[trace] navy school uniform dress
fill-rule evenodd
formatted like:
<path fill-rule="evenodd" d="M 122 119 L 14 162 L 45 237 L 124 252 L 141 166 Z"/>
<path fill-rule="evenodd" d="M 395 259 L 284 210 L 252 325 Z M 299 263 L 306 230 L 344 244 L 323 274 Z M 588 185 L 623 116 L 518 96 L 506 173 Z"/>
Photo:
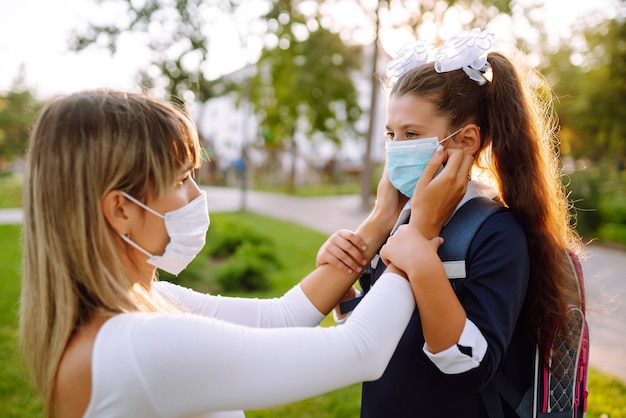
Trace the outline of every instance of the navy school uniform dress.
<path fill-rule="evenodd" d="M 414 314 L 383 376 L 379 380 L 363 383 L 361 413 L 361 418 L 401 418 L 405 417 L 448 418 L 485 418 L 487 413 L 479 391 L 488 383 L 500 367 L 522 394 L 531 385 L 533 368 L 534 343 L 526 331 L 522 319 L 522 311 L 529 278 L 529 265 L 527 243 L 524 232 L 515 218 L 507 209 L 491 216 L 481 225 L 470 244 L 466 258 L 466 276 L 462 292 L 456 292 L 470 320 L 476 325 L 486 339 L 488 346 L 486 353 L 479 366 L 458 374 L 445 374 L 423 353 L 424 339 L 418 309 Z M 361 286 L 365 290 L 376 281 L 386 267 L 380 260 L 374 268 L 370 268 L 361 279 Z M 505 417 L 517 417 L 504 403 Z M 458 346 L 461 352 L 468 354 L 471 348 Z"/>

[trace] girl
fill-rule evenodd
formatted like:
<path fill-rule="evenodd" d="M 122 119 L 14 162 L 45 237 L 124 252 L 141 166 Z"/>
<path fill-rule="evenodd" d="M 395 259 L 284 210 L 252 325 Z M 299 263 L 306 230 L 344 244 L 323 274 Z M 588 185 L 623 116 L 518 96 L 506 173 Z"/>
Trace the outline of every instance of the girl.
<path fill-rule="evenodd" d="M 280 298 L 268 300 L 230 298 L 200 294 L 156 279 L 156 267 L 177 275 L 203 247 L 209 222 L 205 196 L 190 175 L 199 166 L 201 151 L 195 126 L 185 115 L 168 104 L 140 95 L 111 91 L 88 91 L 52 100 L 41 110 L 30 139 L 24 185 L 23 278 L 20 313 L 20 337 L 24 358 L 43 397 L 46 417 L 242 417 L 244 409 L 263 408 L 308 397 L 360 381 L 377 379 L 383 371 L 415 307 L 409 284 L 397 269 L 381 278 L 381 282 L 343 328 L 315 327 L 357 278 L 327 265 L 317 269 Z M 446 178 L 420 183 L 421 196 L 445 193 L 443 217 L 416 220 L 417 228 L 439 229 L 466 189 L 464 178 L 472 162 L 458 153 L 450 153 Z M 386 178 L 379 184 L 379 203 L 358 232 L 368 247 L 376 248 L 383 243 L 387 231 L 402 204 Z M 448 154 L 439 151 L 428 171 L 430 180 Z M 436 239 L 422 245 L 424 253 L 435 252 L 440 242 Z"/>
<path fill-rule="evenodd" d="M 416 299 L 417 309 L 381 380 L 363 383 L 361 416 L 426 417 L 486 417 L 487 413 L 479 392 L 499 370 L 503 370 L 521 394 L 531 386 L 535 342 L 543 347 L 553 326 L 565 331 L 564 319 L 568 302 L 578 297 L 568 286 L 571 269 L 567 255 L 567 249 L 577 248 L 578 238 L 569 223 L 568 203 L 562 186 L 548 107 L 541 107 L 536 95 L 547 93 L 545 86 L 525 84 L 513 63 L 502 54 L 489 51 L 494 34 L 476 29 L 451 38 L 441 49 L 433 49 L 431 43 L 419 42 L 404 47 L 388 65 L 388 94 L 386 131 L 387 169 L 390 180 L 400 193 L 411 197 L 412 188 L 423 170 L 421 165 L 440 142 L 448 150 L 457 149 L 475 157 L 475 172 L 489 175 L 495 190 L 471 179 L 459 207 L 475 197 L 486 196 L 509 208 L 488 218 L 474 236 L 465 259 L 466 276 L 462 294 L 456 294 L 437 255 L 430 252 L 429 264 L 422 266 L 415 260 L 423 243 L 440 232 L 418 233 L 409 226 L 398 227 L 381 252 L 382 262 L 374 260 L 371 265 L 371 281 L 375 281 L 389 262 L 416 278 L 411 283 Z M 359 256 L 354 243 L 361 245 L 357 234 L 342 230 L 330 237 L 318 252 L 317 265 L 329 263 L 341 268 L 351 269 L 369 258 Z M 412 201 L 411 218 L 422 203 Z M 504 404 L 506 417 L 516 416 L 513 410 Z M 361 283 L 366 291 L 370 284 L 363 277 Z M 432 208 L 422 207 L 418 217 Z"/>

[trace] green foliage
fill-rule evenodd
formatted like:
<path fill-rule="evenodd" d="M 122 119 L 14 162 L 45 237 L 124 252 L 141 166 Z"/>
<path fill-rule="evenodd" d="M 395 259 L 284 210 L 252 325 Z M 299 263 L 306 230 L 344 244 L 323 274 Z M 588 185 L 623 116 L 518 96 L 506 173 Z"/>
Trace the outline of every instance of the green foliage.
<path fill-rule="evenodd" d="M 15 91 L 11 91 L 5 94 L 0 94 L 0 170 L 2 170 L 2 161 L 12 161 L 14 158 L 22 156 L 25 152 L 31 126 L 34 122 L 38 111 L 41 106 L 30 91 L 22 88 Z"/>
<path fill-rule="evenodd" d="M 171 2 L 153 1 L 138 2 L 130 0 L 112 0 L 104 6 L 117 8 L 118 12 L 110 21 L 100 19 L 96 22 L 88 22 L 84 30 L 73 33 L 70 43 L 73 51 L 81 51 L 93 45 L 104 46 L 114 53 L 129 34 L 138 34 L 146 43 L 146 50 L 152 52 L 150 67 L 139 72 L 139 78 L 144 88 L 157 90 L 165 88 L 171 101 L 181 104 L 190 97 L 187 93 L 193 93 L 193 98 L 203 102 L 216 95 L 215 90 L 223 90 L 226 86 L 217 81 L 209 80 L 204 73 L 202 67 L 208 56 L 210 44 L 206 29 L 218 19 L 223 19 L 234 12 L 233 5 L 231 1 L 212 0 L 176 0 Z"/>
<path fill-rule="evenodd" d="M 294 34 L 295 27 L 302 27 L 306 19 L 297 7 L 298 0 L 282 0 L 274 2 L 272 10 L 267 14 L 266 18 L 273 28 L 273 35 L 283 43 L 264 48 L 258 63 L 259 69 L 251 81 L 250 97 L 256 113 L 260 116 L 261 129 L 268 146 L 289 146 L 293 140 L 296 124 L 301 113 L 304 115 L 305 109 L 299 109 L 298 106 L 313 107 L 309 97 L 316 91 L 321 93 L 323 83 L 306 74 L 314 74 L 305 63 L 310 65 L 309 57 L 326 55 L 325 51 L 310 51 L 305 46 L 306 40 L 299 40 Z M 327 47 L 334 47 L 333 43 Z"/>
<path fill-rule="evenodd" d="M 586 240 L 596 239 L 607 242 L 626 244 L 626 173 L 616 171 L 614 167 L 607 164 L 600 165 L 594 164 L 583 170 L 576 171 L 568 175 L 565 179 L 570 194 L 569 198 L 573 205 L 574 220 L 578 231 Z"/>
<path fill-rule="evenodd" d="M 626 45 L 624 41 L 626 34 L 626 21 L 622 17 L 609 20 L 602 20 L 578 35 L 586 40 L 587 46 L 583 49 L 565 44 L 556 53 L 546 56 L 548 62 L 544 71 L 554 83 L 555 94 L 561 99 L 555 104 L 563 128 L 562 133 L 563 151 L 575 158 L 588 158 L 594 161 L 611 160 L 626 156 L 626 143 L 624 139 L 626 132 L 626 108 L 623 101 L 626 96 Z M 572 56 L 576 59 L 577 65 L 572 65 Z"/>
<path fill-rule="evenodd" d="M 217 257 L 225 257 L 232 256 L 242 244 L 247 243 L 255 245 L 271 245 L 271 239 L 255 231 L 251 226 L 239 222 L 235 219 L 227 219 L 217 223 L 213 221 L 208 233 L 205 250 L 210 256 Z"/>
<path fill-rule="evenodd" d="M 160 278 L 193 288 L 199 291 L 214 293 L 227 292 L 234 295 L 253 295 L 262 296 L 285 291 L 296 283 L 314 267 L 314 260 L 317 249 L 325 239 L 325 235 L 306 233 L 307 229 L 299 225 L 245 212 L 211 214 L 211 226 L 207 234 L 207 243 L 202 251 L 177 278 L 160 270 Z"/>
<path fill-rule="evenodd" d="M 282 0 L 274 2 L 272 9 L 265 17 L 268 21 L 271 34 L 280 42 L 264 48 L 257 64 L 257 72 L 250 82 L 250 99 L 259 120 L 265 147 L 273 152 L 267 165 L 276 166 L 276 150 L 288 148 L 293 156 L 297 155 L 297 144 L 294 137 L 297 133 L 313 139 L 330 140 L 338 144 L 345 135 L 360 136 L 355 127 L 363 112 L 359 103 L 353 75 L 361 69 L 362 51 L 360 47 L 346 45 L 338 33 L 327 30 L 321 22 L 322 18 L 320 11 L 306 14 L 298 6 L 301 2 L 297 0 Z M 294 178 L 294 166 L 288 179 L 287 190 L 291 192 L 295 191 Z"/>
<path fill-rule="evenodd" d="M 573 206 L 572 211 L 574 218 L 574 223 L 579 234 L 586 236 L 597 231 L 602 222 L 601 216 L 598 210 L 600 197 L 599 190 L 599 176 L 592 170 L 585 170 L 572 173 L 566 179 L 568 182 L 569 200 Z"/>
<path fill-rule="evenodd" d="M 589 389 L 587 418 L 619 418 L 626 417 L 626 384 L 611 375 L 605 374 L 590 368 L 588 385 Z"/>
<path fill-rule="evenodd" d="M 215 278 L 216 282 L 220 284 L 225 291 L 244 291 L 248 292 L 268 290 L 270 273 L 276 268 L 277 261 L 271 246 L 267 245 L 256 245 L 250 242 L 243 242 L 218 271 Z"/>
<path fill-rule="evenodd" d="M 269 289 L 271 273 L 279 267 L 280 263 L 275 253 L 275 248 L 272 239 L 257 232 L 249 225 L 239 222 L 235 219 L 226 219 L 222 222 L 215 222 L 215 217 L 220 218 L 220 214 L 212 215 L 212 225 L 207 234 L 207 243 L 199 255 L 179 277 L 174 277 L 166 272 L 160 272 L 161 278 L 200 290 L 214 292 L 244 292 L 265 291 Z"/>

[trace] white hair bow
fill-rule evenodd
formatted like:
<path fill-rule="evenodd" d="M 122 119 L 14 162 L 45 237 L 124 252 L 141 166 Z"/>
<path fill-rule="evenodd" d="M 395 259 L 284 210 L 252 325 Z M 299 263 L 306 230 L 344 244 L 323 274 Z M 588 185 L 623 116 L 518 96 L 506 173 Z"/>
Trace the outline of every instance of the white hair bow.
<path fill-rule="evenodd" d="M 433 42 L 427 41 L 419 41 L 405 45 L 387 65 L 387 75 L 389 79 L 397 78 L 411 70 L 434 60 L 435 70 L 439 73 L 463 69 L 469 78 L 483 85 L 487 80 L 484 75 L 489 66 L 487 59 L 487 54 L 493 43 L 494 34 L 476 28 L 469 31 L 464 31 L 452 37 L 439 49 L 435 48 Z"/>
<path fill-rule="evenodd" d="M 407 44 L 398 51 L 394 59 L 389 62 L 387 66 L 387 76 L 390 78 L 397 78 L 404 74 L 410 70 L 418 67 L 431 61 L 434 48 L 434 43 L 431 41 L 419 41 Z"/>
<path fill-rule="evenodd" d="M 477 82 L 481 85 L 485 84 L 486 80 L 484 74 L 488 67 L 487 54 L 493 43 L 494 34 L 476 28 L 469 31 L 465 31 L 458 34 L 449 39 L 437 52 L 435 56 L 435 70 L 440 73 L 456 70 L 462 68 L 469 78 Z"/>

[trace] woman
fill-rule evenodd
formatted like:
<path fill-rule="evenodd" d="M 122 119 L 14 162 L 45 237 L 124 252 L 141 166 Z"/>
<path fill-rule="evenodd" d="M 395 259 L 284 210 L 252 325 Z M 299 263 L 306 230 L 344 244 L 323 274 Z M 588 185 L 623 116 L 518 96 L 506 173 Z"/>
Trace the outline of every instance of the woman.
<path fill-rule="evenodd" d="M 43 108 L 33 129 L 28 152 L 24 187 L 23 278 L 20 317 L 20 333 L 23 356 L 43 397 L 46 416 L 73 417 L 241 417 L 244 409 L 262 408 L 305 398 L 363 380 L 376 379 L 383 371 L 414 308 L 414 298 L 400 270 L 385 275 L 379 290 L 370 295 L 345 328 L 314 328 L 357 278 L 329 266 L 318 268 L 280 298 L 268 300 L 230 298 L 200 294 L 157 279 L 156 268 L 178 275 L 203 247 L 209 222 L 206 199 L 190 174 L 199 167 L 201 151 L 195 126 L 184 114 L 168 104 L 140 95 L 106 90 L 82 92 L 52 100 Z M 381 200 L 358 232 L 370 249 L 379 247 L 402 202 L 385 179 L 378 186 Z M 448 178 L 419 184 L 425 195 L 445 193 L 444 204 L 449 214 L 466 188 L 464 176 L 472 162 L 458 153 L 450 153 Z M 418 227 L 438 229 L 445 222 L 443 217 L 423 219 Z M 448 154 L 440 151 L 433 159 L 429 179 Z M 424 245 L 424 252 L 434 252 L 440 242 L 436 238 Z M 377 312 L 383 310 L 388 313 L 379 319 Z"/>

